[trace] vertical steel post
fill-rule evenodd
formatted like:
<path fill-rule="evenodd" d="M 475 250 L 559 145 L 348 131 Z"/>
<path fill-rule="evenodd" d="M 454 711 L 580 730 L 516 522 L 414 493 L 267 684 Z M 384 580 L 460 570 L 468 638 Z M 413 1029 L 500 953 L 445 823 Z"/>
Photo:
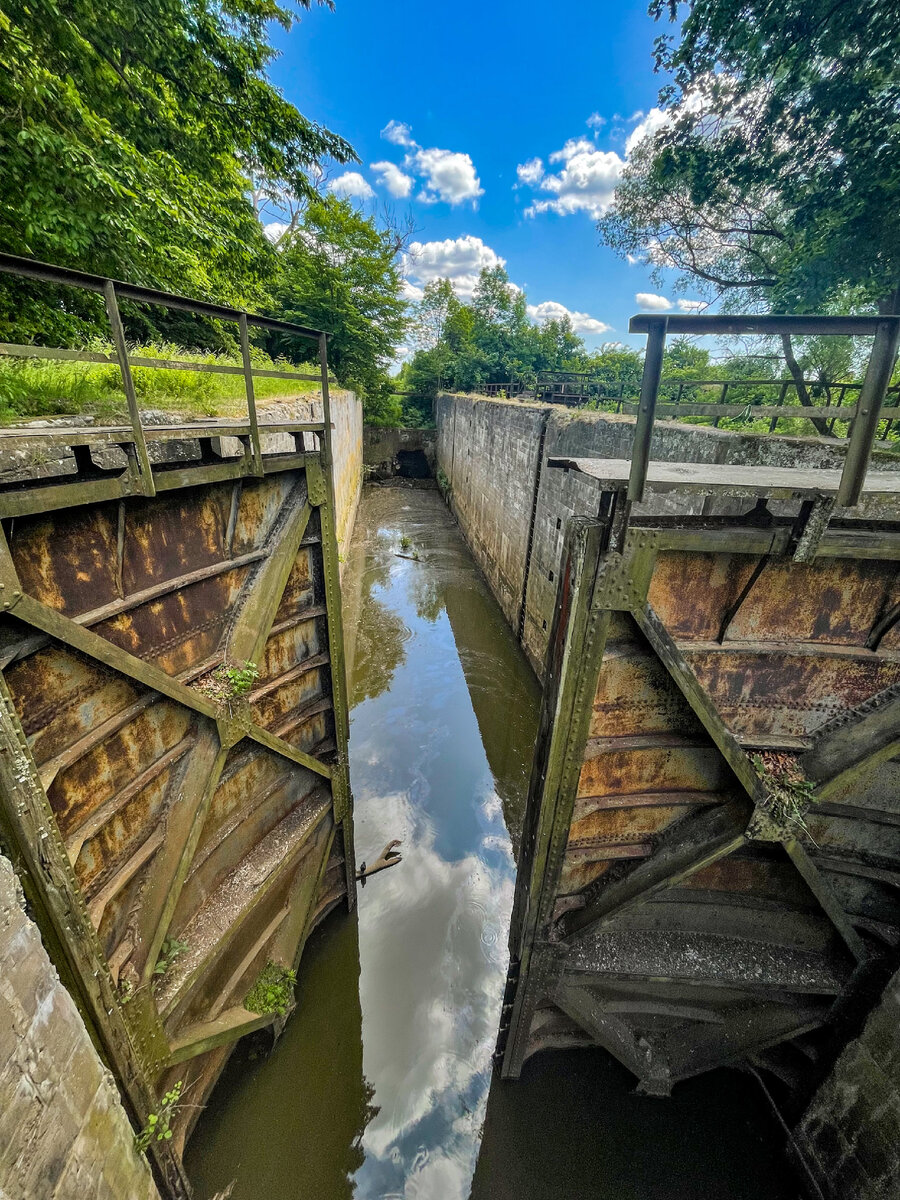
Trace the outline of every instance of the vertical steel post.
<path fill-rule="evenodd" d="M 852 426 L 836 502 L 838 507 L 851 507 L 857 504 L 861 495 L 878 427 L 883 400 L 892 374 L 900 340 L 900 315 L 883 318 L 878 324 L 866 373 L 859 395 L 856 417 Z"/>
<path fill-rule="evenodd" d="M 254 474 L 262 477 L 263 471 L 260 436 L 258 424 L 249 341 L 247 314 L 242 312 L 239 317 L 239 328 L 241 348 L 250 431 L 251 452 Z"/>
<path fill-rule="evenodd" d="M 627 496 L 628 501 L 637 502 L 642 501 L 650 455 L 650 450 L 667 330 L 667 318 L 663 317 L 653 324 L 648 334 L 638 411 L 637 415 Z"/>
<path fill-rule="evenodd" d="M 115 284 L 112 280 L 107 280 L 104 285 L 104 296 L 113 339 L 127 401 L 133 437 L 142 480 L 143 493 L 148 496 L 155 496 L 155 486 L 140 417 L 123 328 L 116 295 Z"/>

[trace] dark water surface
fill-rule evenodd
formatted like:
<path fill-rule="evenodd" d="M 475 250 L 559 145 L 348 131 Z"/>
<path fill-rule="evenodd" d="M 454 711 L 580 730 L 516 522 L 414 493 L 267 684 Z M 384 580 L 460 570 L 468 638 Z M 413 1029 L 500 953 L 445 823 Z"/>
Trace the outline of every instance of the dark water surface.
<path fill-rule="evenodd" d="M 234 1182 L 233 1200 L 516 1200 L 786 1200 L 797 1195 L 780 1154 L 780 1137 L 751 1079 L 725 1071 L 679 1086 L 669 1101 L 634 1096 L 632 1076 L 602 1051 L 542 1054 L 527 1064 L 521 1082 L 502 1084 L 489 1071 L 507 963 L 506 935 L 515 879 L 514 846 L 521 826 L 539 708 L 538 686 L 439 496 L 432 491 L 372 487 L 364 495 L 344 582 L 346 631 L 351 664 L 351 766 L 358 859 L 373 861 L 389 838 L 402 838 L 403 863 L 372 878 L 359 893 L 359 916 L 332 915 L 311 940 L 302 961 L 297 1010 L 272 1054 L 255 1059 L 244 1045 L 235 1052 L 187 1149 L 187 1166 L 200 1200 Z"/>

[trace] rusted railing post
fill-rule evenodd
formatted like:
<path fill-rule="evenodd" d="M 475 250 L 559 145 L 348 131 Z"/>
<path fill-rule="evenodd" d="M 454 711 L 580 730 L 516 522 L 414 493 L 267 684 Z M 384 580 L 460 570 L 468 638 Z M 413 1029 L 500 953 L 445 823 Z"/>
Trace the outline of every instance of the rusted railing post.
<path fill-rule="evenodd" d="M 261 444 L 258 424 L 249 341 L 247 314 L 242 312 L 239 317 L 239 329 L 250 430 L 251 454 L 254 473 L 259 476 L 263 475 Z"/>
<path fill-rule="evenodd" d="M 838 507 L 849 507 L 857 504 L 862 492 L 868 466 L 877 432 L 884 397 L 890 382 L 900 340 L 900 316 L 892 316 L 879 320 L 866 373 L 858 398 L 856 418 L 852 426 L 836 502 Z"/>
<path fill-rule="evenodd" d="M 106 280 L 103 291 L 115 349 L 119 365 L 128 407 L 133 437 L 142 480 L 143 493 L 148 496 L 155 496 L 155 486 L 140 417 L 125 337 L 118 305 L 114 280 Z"/>
<path fill-rule="evenodd" d="M 650 455 L 650 450 L 668 323 L 667 318 L 662 317 L 652 325 L 648 332 L 638 412 L 636 422 L 627 497 L 629 501 L 637 502 L 642 501 Z"/>

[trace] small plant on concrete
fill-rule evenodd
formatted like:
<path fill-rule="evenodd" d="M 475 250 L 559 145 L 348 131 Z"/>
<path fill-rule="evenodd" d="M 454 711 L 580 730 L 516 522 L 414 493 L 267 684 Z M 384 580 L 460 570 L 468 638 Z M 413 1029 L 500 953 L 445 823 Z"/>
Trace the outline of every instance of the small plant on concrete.
<path fill-rule="evenodd" d="M 263 1015 L 273 1013 L 284 1016 L 291 1002 L 296 976 L 295 972 L 270 961 L 266 965 L 244 1001 L 244 1007 L 249 1011 Z"/>
<path fill-rule="evenodd" d="M 146 1126 L 135 1137 L 134 1141 L 136 1149 L 141 1153 L 145 1152 L 153 1141 L 161 1142 L 170 1140 L 173 1135 L 171 1123 L 178 1108 L 184 1082 L 180 1080 L 164 1095 L 158 1112 L 149 1114 Z"/>
<path fill-rule="evenodd" d="M 400 539 L 400 546 L 402 550 L 407 550 L 411 547 L 412 543 L 410 537 L 406 535 L 402 535 Z"/>
<path fill-rule="evenodd" d="M 436 473 L 436 481 L 441 492 L 445 499 L 448 498 L 451 490 L 450 481 L 443 469 L 439 467 Z"/>
<path fill-rule="evenodd" d="M 765 786 L 766 792 L 765 806 L 774 822 L 779 826 L 795 834 L 803 833 L 812 842 L 813 840 L 806 823 L 806 814 L 814 800 L 814 784 L 804 777 L 796 760 L 787 755 L 770 751 L 751 755 L 751 762 Z"/>
<path fill-rule="evenodd" d="M 163 943 L 152 974 L 157 977 L 164 976 L 173 964 L 175 960 L 188 950 L 188 944 L 175 938 L 166 938 Z"/>

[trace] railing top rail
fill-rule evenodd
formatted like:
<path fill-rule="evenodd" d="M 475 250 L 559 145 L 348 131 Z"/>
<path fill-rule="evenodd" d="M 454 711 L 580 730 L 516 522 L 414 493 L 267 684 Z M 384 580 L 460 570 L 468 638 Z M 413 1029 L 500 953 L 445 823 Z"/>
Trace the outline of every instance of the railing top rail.
<path fill-rule="evenodd" d="M 650 460 L 651 443 L 661 382 L 666 338 L 669 333 L 734 334 L 864 334 L 874 338 L 850 434 L 835 503 L 840 507 L 852 507 L 859 502 L 876 437 L 883 406 L 900 345 L 900 314 L 862 317 L 795 316 L 787 315 L 634 316 L 629 323 L 630 332 L 647 332 L 647 341 L 636 420 L 627 494 L 629 502 L 642 501 Z M 819 407 L 817 412 L 824 413 L 828 410 Z"/>
<path fill-rule="evenodd" d="M 113 284 L 118 298 L 159 305 L 217 319 L 237 321 L 244 317 L 249 325 L 271 331 L 317 340 L 327 332 L 217 304 L 114 280 Z M 41 281 L 75 287 L 103 294 L 109 280 L 105 277 L 5 253 L 0 253 L 0 272 Z"/>
<path fill-rule="evenodd" d="M 804 336 L 827 335 L 851 335 L 874 336 L 882 325 L 893 325 L 900 328 L 900 315 L 836 316 L 772 314 L 762 315 L 742 315 L 714 314 L 708 315 L 686 314 L 682 315 L 638 314 L 629 320 L 629 333 L 649 333 L 663 328 L 670 334 L 736 335 L 751 334 L 768 335 L 786 333 Z"/>

